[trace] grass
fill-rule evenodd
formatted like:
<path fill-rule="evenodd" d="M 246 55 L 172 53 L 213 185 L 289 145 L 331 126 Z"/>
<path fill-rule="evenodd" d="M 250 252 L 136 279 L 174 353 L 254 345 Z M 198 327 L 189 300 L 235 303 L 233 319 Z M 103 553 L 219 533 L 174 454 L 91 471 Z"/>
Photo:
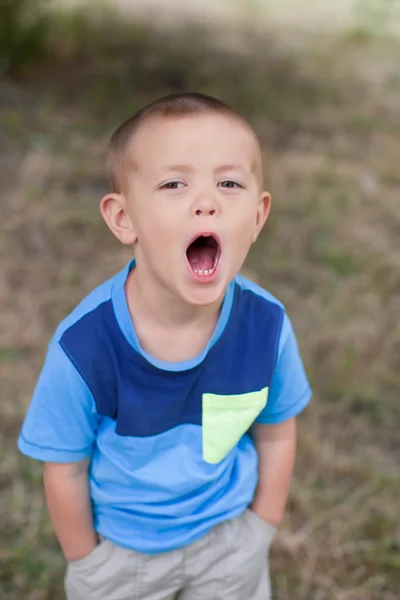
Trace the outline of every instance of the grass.
<path fill-rule="evenodd" d="M 197 27 L 161 31 L 149 25 L 98 18 L 95 23 L 82 12 L 54 16 L 52 32 L 36 62 L 9 73 L 2 86 L 0 176 L 5 183 L 1 201 L 2 229 L 0 240 L 1 339 L 0 360 L 1 393 L 0 412 L 0 597 L 4 600 L 61 600 L 64 564 L 46 512 L 41 483 L 41 465 L 18 455 L 15 442 L 49 339 L 57 323 L 88 292 L 124 264 L 130 255 L 107 232 L 98 213 L 98 200 L 107 187 L 104 172 L 104 154 L 107 138 L 114 126 L 148 100 L 168 91 L 192 89 L 213 93 L 231 102 L 254 122 L 263 143 L 267 182 L 275 200 L 270 222 L 247 260 L 246 271 L 285 303 L 296 330 L 314 392 L 314 400 L 299 420 L 298 459 L 286 518 L 272 552 L 272 570 L 276 600 L 397 600 L 400 591 L 399 448 L 400 330 L 398 316 L 400 288 L 398 240 L 400 230 L 398 156 L 399 69 L 394 57 L 399 42 L 380 37 L 351 35 L 328 40 L 317 49 L 304 42 L 296 55 L 286 47 L 284 31 L 260 37 L 245 31 L 202 31 Z M 229 44 L 214 41 L 226 35 Z"/>

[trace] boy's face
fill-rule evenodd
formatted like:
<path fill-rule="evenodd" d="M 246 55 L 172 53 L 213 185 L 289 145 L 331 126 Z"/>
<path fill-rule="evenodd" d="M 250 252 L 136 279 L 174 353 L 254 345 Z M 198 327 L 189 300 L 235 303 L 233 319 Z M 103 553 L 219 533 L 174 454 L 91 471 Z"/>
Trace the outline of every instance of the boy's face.
<path fill-rule="evenodd" d="M 221 299 L 228 284 L 239 271 L 252 244 L 255 240 L 268 215 L 271 197 L 261 189 L 261 169 L 258 145 L 250 129 L 233 117 L 210 114 L 164 119 L 155 119 L 139 127 L 131 146 L 129 159 L 132 169 L 128 175 L 125 193 L 119 199 L 136 239 L 136 254 L 138 270 L 154 283 L 156 291 L 160 286 L 191 305 L 208 305 Z"/>

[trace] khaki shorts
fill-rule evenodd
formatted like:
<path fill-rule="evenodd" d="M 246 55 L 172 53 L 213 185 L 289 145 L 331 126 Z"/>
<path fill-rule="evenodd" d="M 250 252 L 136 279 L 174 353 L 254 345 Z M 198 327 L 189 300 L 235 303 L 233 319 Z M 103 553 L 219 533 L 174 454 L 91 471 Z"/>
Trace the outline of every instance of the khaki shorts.
<path fill-rule="evenodd" d="M 100 544 L 85 558 L 68 563 L 65 585 L 67 600 L 270 600 L 270 588 L 268 558 L 269 550 L 275 531 L 274 527 L 262 521 L 255 513 L 248 509 L 238 517 L 221 523 L 191 545 L 170 552 L 150 555 L 122 548 L 103 538 Z"/>

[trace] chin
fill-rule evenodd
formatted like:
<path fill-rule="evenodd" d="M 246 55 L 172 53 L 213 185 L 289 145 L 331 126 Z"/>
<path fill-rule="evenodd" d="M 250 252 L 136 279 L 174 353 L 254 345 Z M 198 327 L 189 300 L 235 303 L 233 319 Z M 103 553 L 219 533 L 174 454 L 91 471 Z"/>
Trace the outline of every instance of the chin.
<path fill-rule="evenodd" d="M 197 306 L 199 307 L 206 306 L 222 301 L 228 284 L 225 285 L 221 284 L 215 285 L 200 284 L 196 289 L 186 290 L 186 292 L 180 296 L 188 305 Z"/>

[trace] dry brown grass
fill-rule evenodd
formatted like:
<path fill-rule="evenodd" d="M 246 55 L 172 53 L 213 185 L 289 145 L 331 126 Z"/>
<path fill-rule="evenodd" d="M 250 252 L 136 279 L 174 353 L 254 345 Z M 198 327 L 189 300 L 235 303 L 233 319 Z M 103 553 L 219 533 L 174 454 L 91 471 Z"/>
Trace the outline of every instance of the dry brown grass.
<path fill-rule="evenodd" d="M 78 56 L 69 48 L 61 67 L 53 57 L 19 83 L 8 81 L 1 90 L 1 195 L 0 320 L 0 374 L 1 378 L 0 431 L 0 597 L 4 600 L 61 600 L 63 561 L 52 532 L 42 494 L 40 465 L 17 454 L 16 439 L 49 339 L 58 321 L 93 287 L 120 268 L 130 255 L 111 238 L 101 221 L 96 204 L 106 187 L 103 159 L 106 140 L 113 125 L 144 101 L 168 90 L 195 88 L 230 99 L 256 122 L 264 144 L 268 182 L 276 202 L 263 237 L 248 259 L 248 272 L 285 302 L 294 323 L 314 391 L 314 401 L 300 418 L 298 460 L 286 519 L 271 555 L 276 600 L 395 600 L 400 598 L 399 448 L 400 330 L 398 315 L 400 292 L 399 132 L 400 74 L 394 56 L 399 56 L 397 42 L 348 35 L 310 51 L 305 44 L 299 57 L 286 57 L 277 33 L 267 54 L 264 40 L 246 44 L 250 56 L 212 53 L 192 35 L 189 47 L 185 35 L 175 34 L 173 41 L 135 30 L 132 52 L 125 37 L 116 47 L 105 46 L 93 57 L 93 48 Z"/>

